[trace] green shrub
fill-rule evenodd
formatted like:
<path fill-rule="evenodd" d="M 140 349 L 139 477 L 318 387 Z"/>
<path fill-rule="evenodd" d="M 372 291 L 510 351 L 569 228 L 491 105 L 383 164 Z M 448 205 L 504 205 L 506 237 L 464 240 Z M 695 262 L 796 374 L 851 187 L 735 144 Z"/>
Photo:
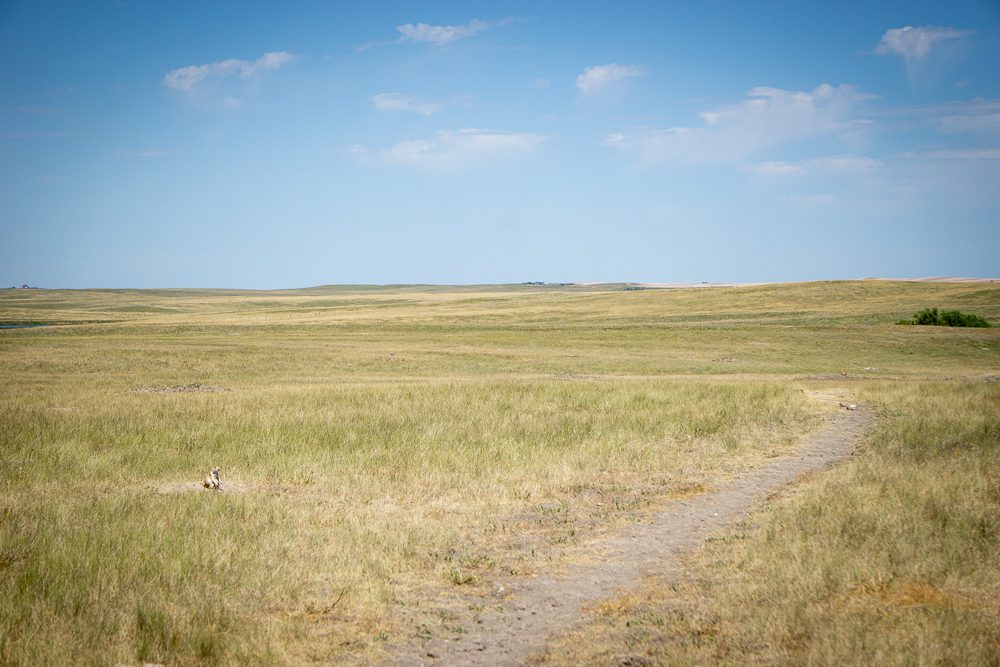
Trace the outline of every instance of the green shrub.
<path fill-rule="evenodd" d="M 920 311 L 914 315 L 913 320 L 900 320 L 896 324 L 907 324 L 964 327 L 989 327 L 990 323 L 981 316 L 961 312 L 957 310 L 951 310 L 939 312 L 937 308 L 929 308 Z"/>
<path fill-rule="evenodd" d="M 977 315 L 965 313 L 955 310 L 941 312 L 940 323 L 947 326 L 970 327 L 990 327 L 989 323 L 983 318 Z"/>
<path fill-rule="evenodd" d="M 925 309 L 917 313 L 914 317 L 915 324 L 922 325 L 940 325 L 940 317 L 937 308 L 931 308 L 929 309 Z"/>

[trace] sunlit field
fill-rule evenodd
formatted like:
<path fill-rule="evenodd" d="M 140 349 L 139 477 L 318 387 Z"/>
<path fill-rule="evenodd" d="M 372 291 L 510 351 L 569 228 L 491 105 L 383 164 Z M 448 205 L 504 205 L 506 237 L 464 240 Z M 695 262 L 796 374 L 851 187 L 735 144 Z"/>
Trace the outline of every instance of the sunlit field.
<path fill-rule="evenodd" d="M 1000 655 L 1000 564 L 997 547 L 1000 528 L 1000 388 L 996 383 L 955 380 L 947 382 L 871 383 L 858 388 L 858 396 L 876 406 L 882 422 L 854 459 L 773 498 L 744 522 L 710 540 L 684 563 L 691 575 L 681 582 L 652 577 L 638 590 L 601 602 L 574 631 L 552 642 L 543 662 L 550 665 L 617 664 L 629 658 L 665 665 L 716 664 L 914 665 L 919 664 L 994 665 Z"/>
<path fill-rule="evenodd" d="M 508 578 L 565 566 L 575 547 L 607 535 L 666 499 L 705 492 L 721 480 L 788 452 L 834 408 L 811 398 L 816 392 L 841 393 L 875 406 L 879 424 L 851 461 L 808 479 L 756 511 L 752 524 L 710 543 L 688 560 L 697 577 L 676 589 L 653 581 L 627 601 L 611 600 L 581 622 L 582 641 L 555 642 L 546 660 L 602 663 L 636 654 L 661 662 L 987 663 L 997 655 L 1000 588 L 1000 330 L 895 325 L 923 308 L 960 309 L 1000 325 L 1000 283 L 939 284 L 862 281 L 743 287 L 624 291 L 621 286 L 331 287 L 275 292 L 200 290 L 94 291 L 0 290 L 0 323 L 50 324 L 0 332 L 0 664 L 227 664 L 376 663 L 396 640 L 437 631 L 425 619 L 440 600 Z M 222 493 L 204 490 L 199 483 L 213 464 L 222 470 Z M 637 607 L 666 620 L 636 622 Z"/>

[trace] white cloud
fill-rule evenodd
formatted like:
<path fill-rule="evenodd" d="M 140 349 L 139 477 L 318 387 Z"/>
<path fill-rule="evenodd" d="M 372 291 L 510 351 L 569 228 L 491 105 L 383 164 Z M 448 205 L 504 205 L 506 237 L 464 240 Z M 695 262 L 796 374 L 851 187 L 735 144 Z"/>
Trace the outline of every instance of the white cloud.
<path fill-rule="evenodd" d="M 396 30 L 401 34 L 400 41 L 422 42 L 442 46 L 463 38 L 471 37 L 493 27 L 505 25 L 513 21 L 510 17 L 502 19 L 487 21 L 475 19 L 464 25 L 433 25 L 425 23 L 409 23 L 397 26 Z"/>
<path fill-rule="evenodd" d="M 164 75 L 163 82 L 167 88 L 190 92 L 204 80 L 211 78 L 237 77 L 246 81 L 261 71 L 275 70 L 290 62 L 296 57 L 292 54 L 284 51 L 266 53 L 254 61 L 230 59 L 199 65 L 192 65 L 171 70 Z"/>
<path fill-rule="evenodd" d="M 473 20 L 468 24 L 460 26 L 437 26 L 424 23 L 397 25 L 397 31 L 401 33 L 403 39 L 408 41 L 423 42 L 428 42 L 439 45 L 447 44 L 458 39 L 471 36 L 486 30 L 489 26 L 485 21 Z"/>
<path fill-rule="evenodd" d="M 848 116 L 859 101 L 870 97 L 847 85 L 833 86 L 824 83 L 810 92 L 791 91 L 768 87 L 753 88 L 747 95 L 747 99 L 740 103 L 707 111 L 700 114 L 703 124 L 698 127 L 675 127 L 664 129 L 642 129 L 629 133 L 614 133 L 605 138 L 605 144 L 634 153 L 644 163 L 664 162 L 678 164 L 739 162 L 760 151 L 796 141 L 821 136 L 836 137 L 848 130 L 856 130 L 856 125 Z"/>
<path fill-rule="evenodd" d="M 603 90 L 612 82 L 626 78 L 635 77 L 645 74 L 645 68 L 633 65 L 620 65 L 615 63 L 586 68 L 576 79 L 576 86 L 585 94 L 597 93 Z"/>
<path fill-rule="evenodd" d="M 918 27 L 906 26 L 904 27 L 887 30 L 876 47 L 875 53 L 882 54 L 895 54 L 904 58 L 908 63 L 927 57 L 935 43 L 959 38 L 974 34 L 969 30 L 963 30 L 951 27 L 927 26 Z"/>
<path fill-rule="evenodd" d="M 859 173 L 884 166 L 882 161 L 864 156 L 847 154 L 819 157 L 805 160 L 798 162 L 772 161 L 751 164 L 743 166 L 741 170 L 760 176 L 784 176 L 799 175 L 807 173 L 826 172 Z"/>
<path fill-rule="evenodd" d="M 801 163 L 811 170 L 839 171 L 844 172 L 861 172 L 879 168 L 884 166 L 883 161 L 860 155 L 836 155 L 810 159 Z"/>
<path fill-rule="evenodd" d="M 430 115 L 445 109 L 445 103 L 422 100 L 400 93 L 381 93 L 372 97 L 372 101 L 376 108 L 381 111 L 409 111 L 425 115 Z"/>
<path fill-rule="evenodd" d="M 805 172 L 804 167 L 800 164 L 778 161 L 770 161 L 743 166 L 741 170 L 761 176 L 779 176 L 798 175 Z"/>
<path fill-rule="evenodd" d="M 372 161 L 372 156 L 377 156 L 376 161 L 382 164 L 412 166 L 429 169 L 448 169 L 518 156 L 531 152 L 544 139 L 539 135 L 528 133 L 517 133 L 465 128 L 460 130 L 438 132 L 433 138 L 402 141 L 388 148 L 381 149 L 375 153 L 362 146 L 353 146 L 348 150 L 362 161 Z"/>

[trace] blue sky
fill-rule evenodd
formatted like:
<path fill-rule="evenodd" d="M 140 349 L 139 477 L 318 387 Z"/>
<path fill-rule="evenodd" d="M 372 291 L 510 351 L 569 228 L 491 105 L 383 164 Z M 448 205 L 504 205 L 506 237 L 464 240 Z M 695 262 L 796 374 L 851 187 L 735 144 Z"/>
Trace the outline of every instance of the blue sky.
<path fill-rule="evenodd" d="M 1000 276 L 1000 6 L 995 2 L 376 3 L 6 2 L 0 8 L 0 284 L 51 287 L 293 287 L 335 283 L 483 283 L 528 281 L 777 281 L 878 276 Z"/>

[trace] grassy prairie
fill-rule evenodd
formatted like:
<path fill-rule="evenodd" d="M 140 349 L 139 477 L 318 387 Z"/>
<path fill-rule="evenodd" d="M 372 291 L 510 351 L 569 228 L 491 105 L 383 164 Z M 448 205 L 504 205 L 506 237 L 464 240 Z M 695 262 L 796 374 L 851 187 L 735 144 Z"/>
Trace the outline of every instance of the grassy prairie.
<path fill-rule="evenodd" d="M 790 449 L 797 437 L 817 426 L 823 410 L 800 390 L 836 387 L 878 405 L 884 423 L 857 459 L 783 500 L 798 519 L 768 518 L 752 539 L 772 541 L 753 551 L 763 568 L 794 564 L 793 545 L 820 540 L 812 531 L 838 531 L 872 509 L 872 484 L 892 496 L 924 490 L 939 499 L 933 521 L 981 527 L 962 573 L 918 558 L 932 518 L 901 501 L 889 505 L 879 526 L 900 524 L 892 548 L 845 537 L 820 543 L 843 568 L 819 577 L 855 576 L 850 585 L 875 585 L 850 560 L 890 558 L 922 573 L 907 580 L 981 599 L 998 576 L 996 522 L 996 494 L 997 414 L 1000 337 L 995 329 L 963 330 L 893 325 L 924 307 L 961 309 L 1000 323 L 1000 287 L 990 284 L 838 282 L 772 286 L 627 292 L 604 287 L 331 287 L 273 292 L 206 290 L 86 291 L 0 290 L 0 322 L 48 322 L 59 326 L 0 331 L 0 664 L 283 664 L 376 659 L 387 640 L 433 629 L 415 626 L 425 599 L 558 565 L 566 547 L 599 536 L 664 497 L 694 493 Z M 764 628 L 793 627 L 809 648 L 851 632 L 842 653 L 791 652 L 789 660 L 869 661 L 879 655 L 859 626 L 836 615 L 814 584 L 782 586 L 778 578 L 771 598 L 755 596 Z M 939 635 L 953 638 L 952 658 L 980 656 L 966 628 L 985 627 L 996 608 L 977 602 L 940 622 Z M 194 485 L 213 463 L 221 466 L 226 493 L 199 492 Z M 793 619 L 765 614 L 784 599 L 798 600 L 815 615 Z M 905 615 L 892 625 L 901 643 L 924 632 L 926 622 Z M 939 441 L 970 428 L 971 454 Z M 954 554 L 967 549 L 963 531 L 943 535 Z M 717 587 L 738 598 L 746 584 L 722 577 Z M 828 526 L 807 512 L 836 505 Z M 740 551 L 721 546 L 720 558 L 738 559 Z M 735 575 L 750 567 L 741 563 L 720 570 Z M 715 653 L 695 653 L 691 659 L 710 661 Z"/>
<path fill-rule="evenodd" d="M 882 423 L 855 459 L 770 500 L 743 524 L 711 540 L 686 563 L 692 575 L 681 582 L 651 578 L 642 589 L 600 603 L 578 629 L 550 645 L 544 664 L 651 664 L 996 665 L 1000 659 L 1000 441 L 1000 386 L 996 383 L 934 382 L 918 384 L 876 383 L 859 389 L 858 396 L 877 407 Z"/>

